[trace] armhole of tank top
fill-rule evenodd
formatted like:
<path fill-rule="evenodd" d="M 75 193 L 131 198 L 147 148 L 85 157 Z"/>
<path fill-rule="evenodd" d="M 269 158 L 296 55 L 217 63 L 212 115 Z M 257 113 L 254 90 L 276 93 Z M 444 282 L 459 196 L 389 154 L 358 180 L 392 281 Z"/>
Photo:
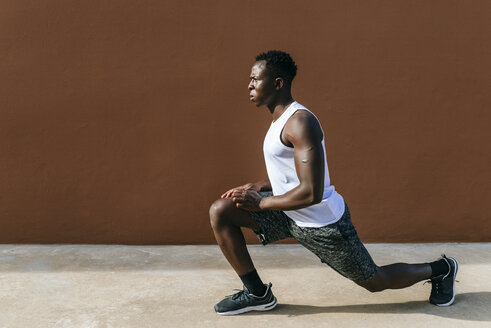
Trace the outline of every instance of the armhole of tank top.
<path fill-rule="evenodd" d="M 293 151 L 293 147 L 288 146 L 284 144 L 282 138 L 281 138 L 284 128 L 286 125 L 288 121 L 297 111 L 302 110 L 303 110 L 313 115 L 319 125 L 319 127 L 321 131 L 322 134 L 321 143 L 323 142 L 325 137 L 324 132 L 320 123 L 319 119 L 311 112 L 304 108 L 298 108 L 292 113 L 285 123 L 282 129 L 281 130 L 279 137 L 280 137 L 280 144 L 288 149 L 292 149 Z"/>
<path fill-rule="evenodd" d="M 289 149 L 293 149 L 294 148 L 286 145 L 285 144 L 282 139 L 282 135 L 285 127 L 289 119 L 299 110 L 304 110 L 301 108 L 297 108 L 288 118 L 282 128 L 279 135 L 281 145 Z"/>

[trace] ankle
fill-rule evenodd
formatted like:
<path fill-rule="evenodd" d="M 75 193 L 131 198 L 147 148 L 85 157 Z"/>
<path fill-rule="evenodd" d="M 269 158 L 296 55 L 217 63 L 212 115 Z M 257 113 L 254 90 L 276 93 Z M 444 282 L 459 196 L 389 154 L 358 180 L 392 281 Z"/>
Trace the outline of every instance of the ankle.
<path fill-rule="evenodd" d="M 256 296 L 263 296 L 267 289 L 265 285 L 264 285 L 257 272 L 256 269 L 253 270 L 245 274 L 239 276 L 242 281 L 244 285 L 250 293 Z"/>
<path fill-rule="evenodd" d="M 447 261 L 442 258 L 442 259 L 432 262 L 428 263 L 431 267 L 432 271 L 431 278 L 432 278 L 449 273 L 450 268 L 447 262 Z"/>

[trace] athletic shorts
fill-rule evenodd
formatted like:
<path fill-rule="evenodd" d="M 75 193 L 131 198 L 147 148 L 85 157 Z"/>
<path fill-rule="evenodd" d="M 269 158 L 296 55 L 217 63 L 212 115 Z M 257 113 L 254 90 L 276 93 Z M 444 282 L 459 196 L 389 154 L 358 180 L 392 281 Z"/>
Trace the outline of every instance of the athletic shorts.
<path fill-rule="evenodd" d="M 277 211 L 269 210 L 257 212 L 249 212 L 260 227 L 260 231 L 254 231 L 263 245 L 286 238 L 293 237 L 301 244 L 316 255 L 323 262 L 345 277 L 356 282 L 362 282 L 368 280 L 373 277 L 376 272 L 377 267 L 370 255 L 360 240 L 350 218 L 350 212 L 346 204 L 344 215 L 336 222 L 319 228 L 305 227 L 300 227 L 282 211 Z M 272 192 L 260 192 L 261 197 L 267 197 L 272 196 Z"/>

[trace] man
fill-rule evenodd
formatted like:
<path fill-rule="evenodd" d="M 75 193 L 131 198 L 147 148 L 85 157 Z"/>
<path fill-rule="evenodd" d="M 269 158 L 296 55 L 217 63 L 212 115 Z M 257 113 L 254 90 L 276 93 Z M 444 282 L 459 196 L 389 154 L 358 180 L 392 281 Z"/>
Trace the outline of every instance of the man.
<path fill-rule="evenodd" d="M 455 297 L 455 279 L 458 268 L 457 260 L 443 256 L 435 262 L 418 264 L 397 263 L 380 267 L 376 265 L 359 239 L 351 222 L 349 209 L 341 196 L 330 183 L 325 151 L 325 137 L 318 120 L 311 112 L 292 98 L 291 87 L 297 68 L 289 54 L 281 51 L 268 51 L 257 56 L 251 71 L 249 87 L 250 99 L 258 107 L 266 107 L 272 115 L 272 123 L 265 137 L 263 148 L 268 176 L 268 180 L 248 184 L 231 189 L 223 194 L 210 208 L 210 218 L 215 237 L 223 253 L 244 284 L 243 290 L 224 299 L 215 306 L 215 311 L 222 315 L 233 315 L 255 310 L 266 311 L 275 308 L 277 301 L 271 290 L 271 284 L 264 285 L 253 265 L 240 227 L 251 228 L 264 245 L 288 237 L 293 237 L 337 272 L 372 292 L 393 289 L 405 288 L 425 279 L 431 279 L 432 287 L 430 302 L 439 306 L 451 306 Z"/>

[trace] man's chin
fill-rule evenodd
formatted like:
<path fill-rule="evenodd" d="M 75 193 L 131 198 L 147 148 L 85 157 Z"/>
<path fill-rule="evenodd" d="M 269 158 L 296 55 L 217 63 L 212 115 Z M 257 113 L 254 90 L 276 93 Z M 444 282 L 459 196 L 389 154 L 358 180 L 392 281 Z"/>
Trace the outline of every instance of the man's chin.
<path fill-rule="evenodd" d="M 251 99 L 251 102 L 258 108 L 264 106 L 262 103 L 258 102 L 257 102 L 253 99 Z"/>

